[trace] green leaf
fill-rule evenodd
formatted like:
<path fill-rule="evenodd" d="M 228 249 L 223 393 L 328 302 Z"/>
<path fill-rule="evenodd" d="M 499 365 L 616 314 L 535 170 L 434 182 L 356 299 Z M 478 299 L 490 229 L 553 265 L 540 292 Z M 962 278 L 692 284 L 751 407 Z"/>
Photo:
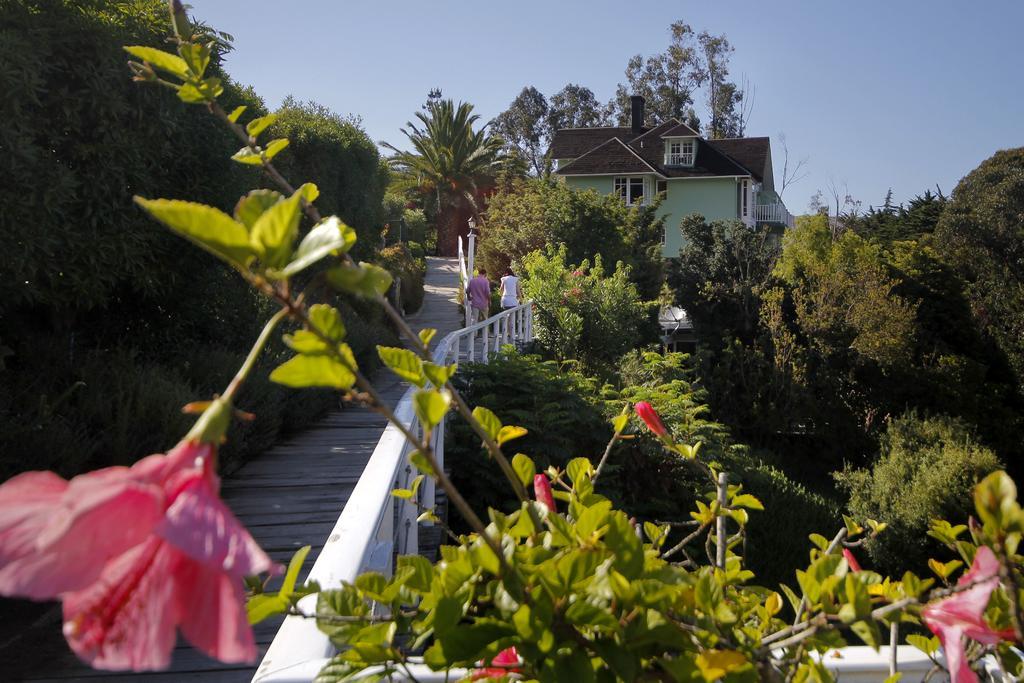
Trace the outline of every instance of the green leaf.
<path fill-rule="evenodd" d="M 391 285 L 392 277 L 388 271 L 373 264 L 361 263 L 357 266 L 343 265 L 330 270 L 327 274 L 328 281 L 337 289 L 369 298 L 373 298 L 385 294 Z"/>
<path fill-rule="evenodd" d="M 511 463 L 512 467 L 521 483 L 527 487 L 532 484 L 536 471 L 535 465 L 532 459 L 520 452 L 513 456 Z"/>
<path fill-rule="evenodd" d="M 125 51 L 158 69 L 175 75 L 183 79 L 187 78 L 189 74 L 189 67 L 185 60 L 178 56 L 155 48 L 140 46 L 124 46 Z"/>
<path fill-rule="evenodd" d="M 412 568 L 412 572 L 405 582 L 405 585 L 419 592 L 426 592 L 430 590 L 433 579 L 434 569 L 430 561 L 423 557 L 418 555 L 409 555 L 397 557 L 397 567 L 399 571 L 406 567 Z"/>
<path fill-rule="evenodd" d="M 205 103 L 214 101 L 223 93 L 223 87 L 220 78 L 211 77 L 198 82 L 185 82 L 178 90 L 178 98 L 187 103 Z"/>
<path fill-rule="evenodd" d="M 233 123 L 237 122 L 241 115 L 246 111 L 247 107 L 246 105 L 240 105 L 233 110 L 228 116 L 227 119 Z"/>
<path fill-rule="evenodd" d="M 490 438 L 495 439 L 500 431 L 502 426 L 500 419 L 491 411 L 487 407 L 479 406 L 473 409 L 472 415 L 483 428 Z"/>
<path fill-rule="evenodd" d="M 326 337 L 331 341 L 335 343 L 340 343 L 345 338 L 346 330 L 340 312 L 329 304 L 313 304 L 309 309 L 308 314 L 309 322 Z"/>
<path fill-rule="evenodd" d="M 293 593 L 295 588 L 299 573 L 306 558 L 312 546 L 307 545 L 296 551 L 290 561 L 279 592 L 282 595 L 287 597 Z"/>
<path fill-rule="evenodd" d="M 289 262 L 292 252 L 292 246 L 297 235 L 299 222 L 301 216 L 298 197 L 294 196 L 273 205 L 261 214 L 252 227 L 250 237 L 250 241 L 254 249 L 260 257 L 263 264 L 269 268 L 280 268 Z"/>
<path fill-rule="evenodd" d="M 933 655 L 938 649 L 941 643 L 936 636 L 928 637 L 921 635 L 913 634 L 906 637 L 907 643 L 918 649 L 927 655 Z"/>
<path fill-rule="evenodd" d="M 218 209 L 198 203 L 165 199 L 149 200 L 136 196 L 135 201 L 153 217 L 171 229 L 204 249 L 230 263 L 245 267 L 252 260 L 253 253 L 245 227 Z"/>
<path fill-rule="evenodd" d="M 611 423 L 616 434 L 621 433 L 625 429 L 628 424 L 630 415 L 626 414 L 620 414 L 611 419 Z"/>
<path fill-rule="evenodd" d="M 413 498 L 414 494 L 413 490 L 407 489 L 393 489 L 390 494 L 394 497 L 407 500 Z"/>
<path fill-rule="evenodd" d="M 412 383 L 421 388 L 425 386 L 426 382 L 423 371 L 423 363 L 420 357 L 408 349 L 377 345 L 378 354 L 384 364 L 398 376 Z"/>
<path fill-rule="evenodd" d="M 262 189 L 251 191 L 241 198 L 234 209 L 235 219 L 243 223 L 250 230 L 259 217 L 268 209 L 283 199 L 283 195 L 278 192 L 271 190 Z"/>
<path fill-rule="evenodd" d="M 311 182 L 306 182 L 297 189 L 296 192 L 307 204 L 311 204 L 316 201 L 320 193 L 317 185 Z"/>
<path fill-rule="evenodd" d="M 418 336 L 422 344 L 427 347 L 436 334 L 437 330 L 432 328 L 424 328 L 419 331 Z"/>
<path fill-rule="evenodd" d="M 735 496 L 730 503 L 730 507 L 742 507 L 751 509 L 764 511 L 764 507 L 760 500 L 750 494 L 740 494 L 742 495 Z"/>
<path fill-rule="evenodd" d="M 574 483 L 579 481 L 584 478 L 589 479 L 593 471 L 593 466 L 587 458 L 580 457 L 570 460 L 566 467 L 566 472 L 569 477 Z"/>
<path fill-rule="evenodd" d="M 210 61 L 211 52 L 207 46 L 196 43 L 184 43 L 179 46 L 179 53 L 193 75 L 197 78 L 202 78 Z"/>
<path fill-rule="evenodd" d="M 264 156 L 268 162 L 273 159 L 279 153 L 289 146 L 289 140 L 286 138 L 279 138 L 270 141 L 264 148 Z"/>
<path fill-rule="evenodd" d="M 240 163 L 248 165 L 263 165 L 263 159 L 261 155 L 248 146 L 244 146 L 239 150 L 230 158 Z"/>
<path fill-rule="evenodd" d="M 271 113 L 264 116 L 253 119 L 246 126 L 246 132 L 253 138 L 258 137 L 264 130 L 275 122 L 277 118 L 276 114 Z"/>
<path fill-rule="evenodd" d="M 451 393 L 444 391 L 426 389 L 416 390 L 413 399 L 414 409 L 422 424 L 427 428 L 432 428 L 438 424 L 447 412 L 451 399 Z"/>
<path fill-rule="evenodd" d="M 448 366 L 439 365 L 425 361 L 423 364 L 424 373 L 434 386 L 439 388 L 444 386 L 457 370 L 457 364 L 448 365 Z"/>
<path fill-rule="evenodd" d="M 502 426 L 497 435 L 496 440 L 499 446 L 503 445 L 509 441 L 522 437 L 528 433 L 524 427 L 507 425 L 506 426 Z"/>
<path fill-rule="evenodd" d="M 421 451 L 417 450 L 410 453 L 409 458 L 410 461 L 419 471 L 431 476 L 436 476 L 436 472 L 427 458 Z"/>
<path fill-rule="evenodd" d="M 300 355 L 289 360 L 276 368 L 270 375 L 271 381 L 294 388 L 315 387 L 326 387 L 347 390 L 355 384 L 355 375 L 337 360 L 329 356 L 323 355 Z M 341 347 L 348 349 L 347 353 L 351 355 L 351 350 L 343 343 Z"/>
<path fill-rule="evenodd" d="M 293 260 L 284 268 L 281 274 L 285 277 L 289 277 L 301 271 L 328 256 L 347 252 L 356 241 L 356 233 L 352 228 L 342 222 L 336 217 L 332 216 L 322 221 L 316 226 L 303 238 L 295 252 Z"/>
<path fill-rule="evenodd" d="M 246 603 L 246 610 L 248 622 L 251 625 L 257 624 L 270 617 L 282 613 L 288 609 L 290 602 L 288 599 L 278 594 L 258 594 L 249 597 Z"/>

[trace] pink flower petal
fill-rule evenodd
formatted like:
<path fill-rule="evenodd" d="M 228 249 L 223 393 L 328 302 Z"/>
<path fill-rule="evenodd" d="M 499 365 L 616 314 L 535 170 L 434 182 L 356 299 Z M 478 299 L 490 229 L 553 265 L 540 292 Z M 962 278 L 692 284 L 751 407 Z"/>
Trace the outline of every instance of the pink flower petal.
<path fill-rule="evenodd" d="M 229 509 L 214 492 L 205 476 L 200 473 L 192 473 L 190 479 L 181 485 L 180 489 L 157 529 L 158 534 L 194 560 L 207 564 L 211 568 L 224 571 L 238 578 L 271 570 L 273 563 Z"/>
<path fill-rule="evenodd" d="M 253 634 L 246 615 L 244 591 L 240 580 L 182 555 L 180 564 L 174 571 L 175 593 L 179 623 L 183 635 L 197 648 L 209 656 L 228 663 L 253 662 L 258 657 Z"/>
<path fill-rule="evenodd" d="M 175 623 L 172 600 L 173 582 L 170 575 L 176 561 L 174 549 L 154 537 L 110 562 L 96 582 L 83 590 L 64 595 L 64 634 L 73 651 L 83 660 L 95 668 L 114 670 L 151 670 L 167 668 L 175 641 Z"/>
<path fill-rule="evenodd" d="M 536 474 L 533 482 L 535 497 L 536 501 L 544 505 L 552 512 L 556 511 L 555 503 L 548 478 L 545 474 Z"/>
<path fill-rule="evenodd" d="M 4 485 L 1 490 L 14 483 L 14 491 L 0 499 L 0 517 L 8 521 L 21 520 L 0 533 L 0 552 L 5 561 L 0 574 L 0 593 L 40 599 L 52 598 L 64 592 L 82 589 L 96 579 L 108 561 L 142 542 L 152 531 L 162 512 L 162 494 L 159 488 L 134 482 L 126 468 L 109 468 L 78 476 L 63 485 L 63 490 L 57 495 L 62 480 L 51 473 L 37 473 L 28 485 L 19 477 Z M 23 494 L 32 487 L 37 488 L 44 506 L 21 499 Z M 35 536 L 28 545 L 27 532 Z"/>

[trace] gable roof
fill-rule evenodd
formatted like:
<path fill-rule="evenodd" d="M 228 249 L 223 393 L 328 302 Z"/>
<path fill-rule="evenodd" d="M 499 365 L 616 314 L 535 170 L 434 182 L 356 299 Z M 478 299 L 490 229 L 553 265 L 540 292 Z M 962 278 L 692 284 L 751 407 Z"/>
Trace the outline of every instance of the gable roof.
<path fill-rule="evenodd" d="M 554 135 L 549 150 L 550 158 L 557 159 L 577 158 L 614 138 L 619 138 L 627 141 L 634 137 L 630 127 L 598 127 L 594 128 L 565 128 L 557 130 Z"/>
<path fill-rule="evenodd" d="M 617 137 L 613 137 L 573 161 L 556 172 L 560 174 L 581 175 L 597 175 L 621 173 L 649 173 L 662 174 L 659 170 L 633 148 L 625 143 Z"/>
<path fill-rule="evenodd" d="M 748 169 L 758 181 L 763 181 L 765 175 L 770 172 L 767 166 L 770 159 L 770 139 L 766 137 L 751 137 L 749 138 L 734 138 L 710 140 L 706 141 L 719 151 L 735 160 Z"/>
<path fill-rule="evenodd" d="M 695 131 L 690 127 L 684 123 L 679 123 L 677 125 L 661 135 L 661 137 L 699 137 L 699 133 Z"/>

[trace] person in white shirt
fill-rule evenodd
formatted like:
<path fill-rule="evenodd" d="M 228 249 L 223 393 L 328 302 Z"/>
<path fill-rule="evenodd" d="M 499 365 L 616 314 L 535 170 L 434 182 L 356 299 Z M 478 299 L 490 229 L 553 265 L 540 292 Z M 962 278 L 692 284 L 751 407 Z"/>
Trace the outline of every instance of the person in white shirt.
<path fill-rule="evenodd" d="M 501 298 L 500 303 L 502 309 L 506 309 L 513 308 L 519 305 L 522 295 L 520 282 L 518 277 L 514 275 L 511 268 L 507 268 L 504 275 L 500 281 L 500 294 Z"/>

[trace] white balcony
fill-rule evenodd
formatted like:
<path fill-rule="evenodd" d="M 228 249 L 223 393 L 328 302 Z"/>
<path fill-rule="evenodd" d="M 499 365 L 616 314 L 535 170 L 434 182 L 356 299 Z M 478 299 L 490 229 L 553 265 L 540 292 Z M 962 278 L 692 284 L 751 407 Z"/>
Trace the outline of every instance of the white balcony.
<path fill-rule="evenodd" d="M 783 225 L 790 228 L 794 227 L 794 217 L 788 211 L 782 202 L 767 204 L 759 204 L 755 205 L 755 209 L 754 216 L 756 223 L 769 223 Z"/>
<path fill-rule="evenodd" d="M 692 166 L 694 162 L 694 152 L 688 152 L 686 153 L 679 153 L 673 154 L 669 153 L 665 155 L 665 166 Z"/>

